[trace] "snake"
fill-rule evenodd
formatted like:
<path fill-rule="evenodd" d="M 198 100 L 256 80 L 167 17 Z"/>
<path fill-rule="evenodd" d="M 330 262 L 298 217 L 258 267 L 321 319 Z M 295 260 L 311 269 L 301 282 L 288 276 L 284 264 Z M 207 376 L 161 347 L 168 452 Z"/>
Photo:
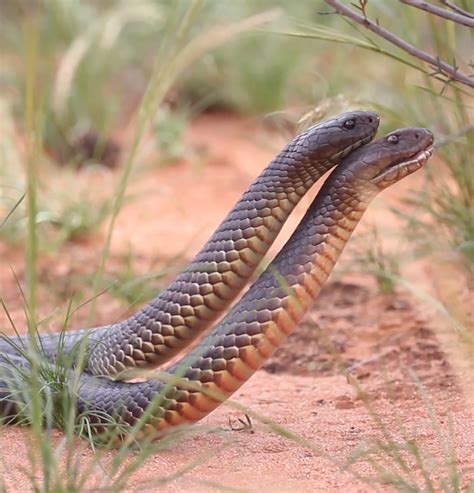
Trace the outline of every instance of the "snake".
<path fill-rule="evenodd" d="M 248 188 L 187 268 L 165 289 L 145 306 L 125 320 L 101 327 L 41 335 L 39 345 L 43 353 L 50 359 L 54 359 L 59 346 L 64 354 L 71 353 L 86 336 L 87 346 L 84 364 L 86 373 L 124 380 L 129 369 L 158 367 L 174 356 L 203 333 L 223 314 L 249 281 L 295 206 L 321 176 L 338 163 L 348 154 L 373 139 L 379 124 L 378 114 L 368 111 L 351 111 L 318 123 L 295 137 L 269 164 Z M 28 347 L 28 339 L 24 337 L 11 340 L 16 346 Z M 12 352 L 13 345 L 0 342 L 0 352 Z"/>
<path fill-rule="evenodd" d="M 261 366 L 296 328 L 320 292 L 355 228 L 372 200 L 381 192 L 424 166 L 433 153 L 434 139 L 431 131 L 421 128 L 408 128 L 397 130 L 378 140 L 363 146 L 350 154 L 332 171 L 294 232 L 275 258 L 247 290 L 240 300 L 196 347 L 161 374 L 141 382 L 124 382 L 82 373 L 77 390 L 77 412 L 87 414 L 96 431 L 107 430 L 107 419 L 113 418 L 127 431 L 139 425 L 138 439 L 158 436 L 170 429 L 197 421 L 211 412 L 244 384 Z M 5 356 L 0 357 L 0 413 L 7 414 L 7 406 L 11 406 L 15 383 L 14 372 Z"/>

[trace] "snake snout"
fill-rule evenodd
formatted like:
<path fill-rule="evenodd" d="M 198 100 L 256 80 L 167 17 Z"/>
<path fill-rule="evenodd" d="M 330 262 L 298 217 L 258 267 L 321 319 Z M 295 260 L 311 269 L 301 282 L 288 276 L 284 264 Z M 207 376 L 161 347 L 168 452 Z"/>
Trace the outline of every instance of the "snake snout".
<path fill-rule="evenodd" d="M 376 184 L 379 189 L 384 189 L 405 177 L 411 174 L 426 164 L 426 163 L 432 155 L 434 150 L 434 136 L 430 130 L 422 128 L 410 128 L 394 131 L 382 140 L 384 147 L 387 162 L 384 162 L 378 172 L 371 181 Z"/>

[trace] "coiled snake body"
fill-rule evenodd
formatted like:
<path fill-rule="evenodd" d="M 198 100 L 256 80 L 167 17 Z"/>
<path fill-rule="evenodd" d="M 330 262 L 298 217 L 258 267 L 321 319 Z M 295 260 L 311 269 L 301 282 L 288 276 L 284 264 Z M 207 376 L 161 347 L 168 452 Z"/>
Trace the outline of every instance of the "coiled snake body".
<path fill-rule="evenodd" d="M 322 188 L 294 233 L 274 260 L 212 332 L 191 352 L 167 370 L 164 378 L 137 383 L 113 381 L 83 373 L 78 390 L 78 411 L 86 412 L 99 431 L 105 422 L 103 417 L 114 417 L 127 428 L 142 420 L 146 422 L 140 433 L 147 436 L 172 426 L 196 421 L 209 413 L 243 384 L 275 350 L 297 325 L 319 292 L 356 225 L 374 196 L 422 166 L 432 154 L 433 135 L 425 129 L 401 129 L 376 142 L 367 145 L 352 153 L 335 169 Z M 11 387 L 12 376 L 7 363 L 0 373 L 0 387 Z M 0 393 L 0 412 L 9 402 L 8 395 Z"/>

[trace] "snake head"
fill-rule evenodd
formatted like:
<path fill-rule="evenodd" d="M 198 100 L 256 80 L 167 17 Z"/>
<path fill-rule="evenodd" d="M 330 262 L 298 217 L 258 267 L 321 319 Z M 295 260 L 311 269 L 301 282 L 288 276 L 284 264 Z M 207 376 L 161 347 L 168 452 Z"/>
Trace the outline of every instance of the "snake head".
<path fill-rule="evenodd" d="M 378 140 L 363 147 L 352 154 L 344 161 L 344 167 L 350 175 L 366 189 L 368 183 L 373 185 L 372 189 L 376 191 L 383 190 L 419 169 L 426 163 L 433 153 L 433 146 L 434 140 L 433 135 L 429 130 L 422 128 L 406 128 L 397 130 Z"/>
<path fill-rule="evenodd" d="M 334 118 L 318 123 L 307 130 L 302 135 L 306 149 L 306 157 L 312 161 L 325 161 L 327 160 L 333 164 L 337 163 L 344 157 L 354 150 L 371 141 L 375 135 L 379 126 L 380 118 L 376 113 L 368 111 L 354 111 L 344 113 Z"/>

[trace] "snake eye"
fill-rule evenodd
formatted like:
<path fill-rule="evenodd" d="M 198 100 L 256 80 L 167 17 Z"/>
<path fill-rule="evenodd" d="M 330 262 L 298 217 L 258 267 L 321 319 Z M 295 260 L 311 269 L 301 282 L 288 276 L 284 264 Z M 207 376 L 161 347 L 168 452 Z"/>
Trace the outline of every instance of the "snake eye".
<path fill-rule="evenodd" d="M 349 130 L 354 128 L 355 126 L 355 120 L 351 119 L 344 121 L 344 127 Z"/>
<path fill-rule="evenodd" d="M 395 134 L 391 134 L 393 135 L 388 136 L 387 141 L 392 144 L 394 144 L 398 143 L 399 139 L 397 135 Z"/>

